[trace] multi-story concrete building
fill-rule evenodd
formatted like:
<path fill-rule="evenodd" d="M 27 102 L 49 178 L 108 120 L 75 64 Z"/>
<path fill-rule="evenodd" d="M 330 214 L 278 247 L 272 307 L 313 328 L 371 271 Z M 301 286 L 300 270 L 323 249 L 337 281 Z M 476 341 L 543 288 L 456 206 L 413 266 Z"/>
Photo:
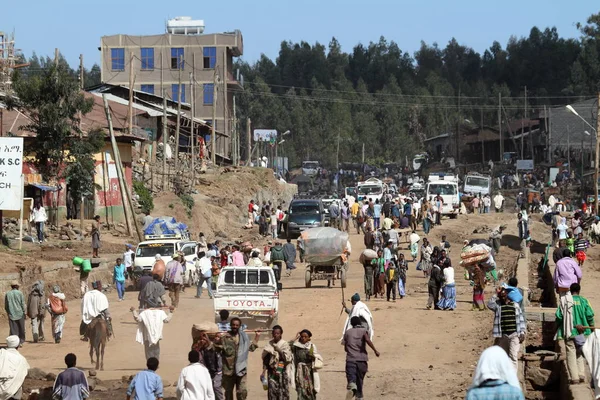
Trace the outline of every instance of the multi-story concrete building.
<path fill-rule="evenodd" d="M 101 82 L 117 85 L 129 86 L 131 69 L 130 61 L 133 65 L 134 89 L 180 101 L 190 104 L 193 92 L 195 117 L 215 124 L 215 129 L 225 134 L 216 136 L 216 153 L 222 157 L 229 159 L 231 154 L 231 138 L 233 114 L 233 97 L 236 91 L 241 89 L 241 84 L 233 68 L 233 58 L 243 55 L 243 38 L 240 31 L 212 34 L 203 34 L 204 25 L 203 21 L 195 21 L 187 17 L 180 17 L 167 22 L 167 32 L 163 34 L 144 36 L 118 34 L 101 37 Z M 213 122 L 213 108 L 216 116 Z"/>

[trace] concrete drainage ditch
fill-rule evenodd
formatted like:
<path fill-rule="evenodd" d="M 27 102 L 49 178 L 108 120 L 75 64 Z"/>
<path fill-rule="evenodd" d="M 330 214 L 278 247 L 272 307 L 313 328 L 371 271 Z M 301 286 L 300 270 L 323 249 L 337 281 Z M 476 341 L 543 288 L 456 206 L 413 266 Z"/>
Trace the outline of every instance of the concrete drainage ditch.
<path fill-rule="evenodd" d="M 519 372 L 525 395 L 527 399 L 566 400 L 570 399 L 583 400 L 593 399 L 593 394 L 589 384 L 569 385 L 569 378 L 567 370 L 564 345 L 560 346 L 554 339 L 556 330 L 555 313 L 559 301 L 555 291 L 553 280 L 553 264 L 549 263 L 545 257 L 533 257 L 527 252 L 525 257 L 518 260 L 516 274 L 524 293 L 524 305 L 527 324 L 527 336 L 522 348 L 522 353 Z M 548 256 L 551 257 L 552 249 L 548 248 Z M 591 381 L 589 372 L 587 382 Z"/>

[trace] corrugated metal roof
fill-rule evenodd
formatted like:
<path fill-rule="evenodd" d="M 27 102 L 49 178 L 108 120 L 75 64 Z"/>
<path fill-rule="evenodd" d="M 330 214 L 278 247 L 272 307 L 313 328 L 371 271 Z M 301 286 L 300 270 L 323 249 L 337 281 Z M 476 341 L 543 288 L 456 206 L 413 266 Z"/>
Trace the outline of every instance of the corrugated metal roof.
<path fill-rule="evenodd" d="M 550 113 L 551 133 L 551 145 L 554 147 L 567 147 L 569 141 L 572 147 L 573 146 L 582 142 L 586 145 L 594 145 L 596 138 L 596 133 L 593 128 L 587 124 L 591 124 L 594 128 L 596 123 L 597 107 L 596 99 L 591 99 L 587 100 L 571 104 L 571 105 L 577 112 L 581 118 L 575 115 L 567 109 L 565 105 L 552 108 Z M 590 135 L 586 134 L 585 131 L 589 131 Z M 583 118 L 586 122 L 582 121 Z"/>
<path fill-rule="evenodd" d="M 147 107 L 143 105 L 134 102 L 132 107 L 137 110 L 142 111 L 146 113 L 152 117 L 157 117 L 162 115 L 162 111 L 159 111 L 153 108 Z M 115 95 L 108 93 L 92 92 L 92 94 L 101 98 L 104 94 L 110 102 L 111 101 L 124 105 L 129 106 L 129 101 L 121 98 Z"/>

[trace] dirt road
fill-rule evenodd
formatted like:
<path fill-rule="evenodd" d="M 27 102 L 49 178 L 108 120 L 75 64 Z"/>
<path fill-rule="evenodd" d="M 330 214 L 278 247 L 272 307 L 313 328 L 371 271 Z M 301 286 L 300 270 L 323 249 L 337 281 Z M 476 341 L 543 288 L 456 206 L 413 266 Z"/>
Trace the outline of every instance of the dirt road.
<path fill-rule="evenodd" d="M 370 355 L 369 370 L 365 391 L 365 398 L 403 398 L 407 399 L 462 398 L 481 350 L 491 344 L 492 312 L 471 312 L 471 288 L 462 277 L 463 270 L 458 266 L 460 249 L 464 238 L 486 237 L 487 234 L 475 235 L 471 233 L 476 226 L 484 224 L 493 227 L 501 222 L 509 224 L 509 235 L 516 229 L 516 219 L 513 214 L 489 214 L 485 216 L 461 216 L 456 220 L 444 220 L 442 227 L 434 228 L 428 237 L 434 245 L 439 244 L 442 234 L 447 234 L 452 246 L 451 257 L 456 269 L 458 308 L 455 312 L 426 310 L 427 290 L 426 281 L 411 262 L 407 281 L 408 296 L 394 303 L 378 299 L 371 300 L 368 304 L 374 316 L 375 344 L 381 354 L 380 358 Z M 321 399 L 344 398 L 346 383 L 344 370 L 345 354 L 339 342 L 346 315 L 340 316 L 341 290 L 339 286 L 327 290 L 325 281 L 313 283 L 313 288 L 305 289 L 303 268 L 299 268 L 290 278 L 283 278 L 284 289 L 281 294 L 279 323 L 283 326 L 285 339 L 292 339 L 299 330 L 306 328 L 313 332 L 313 340 L 326 362 L 321 374 Z M 187 362 L 186 358 L 191 344 L 191 327 L 193 323 L 213 318 L 212 302 L 206 297 L 194 299 L 195 289 L 187 289 L 172 320 L 164 329 L 164 339 L 161 343 L 161 363 L 159 372 L 166 384 L 172 385 Z M 105 370 L 97 373 L 100 379 L 119 379 L 125 375 L 131 375 L 145 367 L 143 346 L 135 342 L 136 327 L 128 308 L 137 305 L 137 292 L 128 292 L 124 302 L 118 302 L 116 292 L 108 293 L 117 337 L 106 346 Z M 79 301 L 71 301 L 63 342 L 58 345 L 48 342 L 40 344 L 27 343 L 22 351 L 32 367 L 56 373 L 63 368 L 63 356 L 72 351 L 78 355 L 78 365 L 86 370 L 91 367 L 86 343 L 79 341 L 78 328 L 80 320 Z M 363 273 L 357 258 L 363 248 L 362 236 L 351 234 L 352 250 L 346 299 L 356 292 L 363 294 Z M 261 367 L 260 350 L 250 354 L 248 384 L 251 399 L 267 399 L 259 381 Z M 513 249 L 503 248 L 501 262 L 511 263 L 517 253 Z M 8 335 L 7 326 L 1 326 L 0 339 Z M 174 387 L 167 387 L 165 395 L 174 395 Z M 407 243 L 402 243 L 404 253 L 408 256 Z M 31 339 L 28 320 L 28 339 Z M 51 329 L 48 320 L 45 329 Z"/>

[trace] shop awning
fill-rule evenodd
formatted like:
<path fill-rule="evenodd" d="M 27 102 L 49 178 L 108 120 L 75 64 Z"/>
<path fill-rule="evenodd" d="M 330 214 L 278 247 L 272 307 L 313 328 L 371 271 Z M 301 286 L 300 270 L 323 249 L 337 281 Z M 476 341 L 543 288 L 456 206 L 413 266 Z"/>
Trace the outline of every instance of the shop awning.
<path fill-rule="evenodd" d="M 29 185 L 29 186 L 33 186 L 43 191 L 49 191 L 54 192 L 58 190 L 59 189 L 55 186 L 47 185 L 43 184 L 34 183 Z"/>

